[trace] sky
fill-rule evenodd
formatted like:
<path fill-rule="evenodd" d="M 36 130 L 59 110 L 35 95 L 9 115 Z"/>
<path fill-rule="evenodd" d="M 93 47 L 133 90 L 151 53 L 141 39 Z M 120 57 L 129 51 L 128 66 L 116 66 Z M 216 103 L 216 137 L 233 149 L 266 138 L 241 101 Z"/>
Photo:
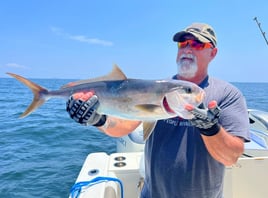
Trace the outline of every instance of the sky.
<path fill-rule="evenodd" d="M 268 82 L 267 74 L 268 58 L 268 46 L 265 41 L 254 18 L 257 17 L 263 31 L 268 31 L 268 1 L 258 0 L 253 1 L 237 0 L 190 0 L 186 1 L 176 0 L 92 0 L 48 0 L 44 1 L 30 0 L 9 0 L 0 2 L 0 77 L 7 77 L 6 72 L 12 72 L 30 78 L 86 79 L 104 75 L 110 71 L 114 64 L 118 65 L 129 78 L 152 79 L 161 79 L 169 77 L 177 73 L 176 59 L 177 45 L 172 40 L 173 35 L 194 22 L 201 22 L 210 24 L 216 32 L 218 43 L 218 54 L 209 66 L 209 75 L 231 82 Z"/>

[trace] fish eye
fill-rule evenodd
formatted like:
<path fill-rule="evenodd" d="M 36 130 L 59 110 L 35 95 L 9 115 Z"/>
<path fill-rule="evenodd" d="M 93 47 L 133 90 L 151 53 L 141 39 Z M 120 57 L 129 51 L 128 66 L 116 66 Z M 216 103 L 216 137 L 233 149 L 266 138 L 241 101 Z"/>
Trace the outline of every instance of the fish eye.
<path fill-rule="evenodd" d="M 189 94 L 192 93 L 192 89 L 189 87 L 187 87 L 183 90 L 185 90 L 185 92 Z"/>

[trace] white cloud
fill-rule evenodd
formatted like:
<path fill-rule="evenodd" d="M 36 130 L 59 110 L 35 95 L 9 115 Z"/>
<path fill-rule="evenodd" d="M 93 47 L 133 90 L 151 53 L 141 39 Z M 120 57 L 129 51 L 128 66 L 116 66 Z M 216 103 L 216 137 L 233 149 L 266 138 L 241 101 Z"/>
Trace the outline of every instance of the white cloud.
<path fill-rule="evenodd" d="M 112 46 L 113 44 L 112 42 L 98 39 L 99 38 L 87 38 L 86 36 L 80 35 L 76 35 L 78 36 L 69 36 L 69 38 L 74 40 L 87 43 L 92 44 L 97 44 L 105 46 Z"/>
<path fill-rule="evenodd" d="M 5 67 L 13 68 L 24 69 L 30 69 L 28 67 L 20 64 L 14 63 L 8 63 L 4 65 L 6 66 Z"/>
<path fill-rule="evenodd" d="M 69 39 L 85 43 L 91 44 L 95 44 L 105 46 L 112 46 L 113 44 L 113 42 L 104 40 L 97 38 L 90 38 L 84 35 L 72 35 L 63 31 L 61 28 L 55 27 L 50 27 L 51 31 L 60 36 L 62 36 Z"/>
<path fill-rule="evenodd" d="M 61 28 L 55 27 L 50 27 L 50 30 L 56 34 L 60 35 L 64 35 L 63 34 L 62 32 L 63 32 Z"/>

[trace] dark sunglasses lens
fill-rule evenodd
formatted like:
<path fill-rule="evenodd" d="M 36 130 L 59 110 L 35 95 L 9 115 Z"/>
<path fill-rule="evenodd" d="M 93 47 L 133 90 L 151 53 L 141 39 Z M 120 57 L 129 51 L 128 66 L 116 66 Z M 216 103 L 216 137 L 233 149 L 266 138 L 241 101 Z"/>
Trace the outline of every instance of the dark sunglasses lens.
<path fill-rule="evenodd" d="M 204 43 L 198 42 L 199 41 L 194 41 L 191 43 L 191 47 L 197 49 L 202 49 L 204 47 Z"/>

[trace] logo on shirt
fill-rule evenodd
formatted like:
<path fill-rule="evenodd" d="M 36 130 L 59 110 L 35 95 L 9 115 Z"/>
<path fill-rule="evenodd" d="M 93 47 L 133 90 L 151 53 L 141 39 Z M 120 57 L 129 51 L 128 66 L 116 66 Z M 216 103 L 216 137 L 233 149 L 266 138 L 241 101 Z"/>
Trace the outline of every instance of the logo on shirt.
<path fill-rule="evenodd" d="M 164 120 L 165 123 L 171 125 L 176 126 L 174 127 L 178 126 L 181 126 L 188 127 L 192 126 L 189 120 L 184 119 L 179 117 L 175 118 L 172 118 Z"/>

